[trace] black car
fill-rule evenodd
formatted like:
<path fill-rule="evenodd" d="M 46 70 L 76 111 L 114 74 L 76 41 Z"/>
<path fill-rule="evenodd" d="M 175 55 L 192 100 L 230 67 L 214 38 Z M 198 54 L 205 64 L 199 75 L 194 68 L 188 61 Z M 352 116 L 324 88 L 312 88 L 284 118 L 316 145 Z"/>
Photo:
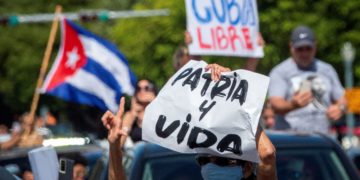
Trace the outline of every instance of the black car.
<path fill-rule="evenodd" d="M 318 134 L 303 134 L 283 132 L 266 132 L 276 148 L 277 168 L 278 179 L 283 180 L 309 180 L 313 179 L 320 180 L 348 180 L 359 179 L 355 166 L 349 159 L 340 146 L 335 141 L 324 135 Z M 155 180 L 167 180 L 186 179 L 193 180 L 201 179 L 200 168 L 196 163 L 194 154 L 183 154 L 172 151 L 154 144 L 146 143 L 142 143 L 135 146 L 132 156 L 131 164 L 127 170 L 129 180 L 144 180 L 148 179 Z"/>

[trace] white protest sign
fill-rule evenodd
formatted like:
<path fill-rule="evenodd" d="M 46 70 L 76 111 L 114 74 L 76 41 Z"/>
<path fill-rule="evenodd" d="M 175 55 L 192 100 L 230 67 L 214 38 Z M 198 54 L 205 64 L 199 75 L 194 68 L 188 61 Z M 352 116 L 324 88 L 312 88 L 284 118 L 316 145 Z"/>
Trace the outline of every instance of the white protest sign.
<path fill-rule="evenodd" d="M 254 57 L 260 58 L 264 56 L 263 49 L 257 42 L 259 34 L 259 28 L 257 6 L 256 0 L 234 0 L 230 1 L 226 0 L 219 0 L 215 1 L 205 0 L 185 0 L 187 17 L 187 29 L 192 37 L 192 42 L 189 46 L 189 52 L 193 55 L 218 55 L 231 56 Z"/>
<path fill-rule="evenodd" d="M 207 64 L 203 61 L 190 61 L 183 67 L 167 82 L 158 95 L 146 108 L 142 128 L 142 139 L 182 153 L 206 153 L 226 157 L 258 162 L 258 157 L 255 140 L 255 136 L 260 116 L 267 92 L 269 81 L 267 76 L 244 70 L 239 70 L 223 73 L 220 81 L 216 82 L 212 81 L 209 73 L 204 70 Z"/>

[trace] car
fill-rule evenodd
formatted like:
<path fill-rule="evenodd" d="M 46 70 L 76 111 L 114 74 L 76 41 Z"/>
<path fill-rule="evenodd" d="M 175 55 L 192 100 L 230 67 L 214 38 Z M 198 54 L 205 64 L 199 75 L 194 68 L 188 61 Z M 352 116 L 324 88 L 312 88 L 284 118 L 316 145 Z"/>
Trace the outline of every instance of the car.
<path fill-rule="evenodd" d="M 4 167 L 13 174 L 21 177 L 22 172 L 26 170 L 31 170 L 31 166 L 28 157 L 28 152 L 32 150 L 37 147 L 33 147 L 31 148 L 15 148 L 11 150 L 5 151 L 0 151 L 0 166 Z M 72 157 L 80 155 L 85 158 L 88 164 L 88 167 L 90 171 L 92 170 L 98 160 L 104 154 L 104 149 L 96 144 L 87 144 L 83 145 L 79 145 L 63 146 L 54 147 L 58 157 Z"/>
<path fill-rule="evenodd" d="M 353 162 L 354 163 L 356 167 L 358 172 L 360 173 L 360 147 L 352 147 L 346 150 L 347 154 Z"/>
<path fill-rule="evenodd" d="M 266 131 L 267 134 L 276 148 L 276 154 L 277 174 L 279 180 L 321 179 L 330 180 L 346 180 L 359 179 L 359 176 L 354 165 L 344 151 L 336 141 L 322 134 L 308 134 L 289 132 L 284 132 Z M 141 143 L 136 145 L 134 149 L 126 159 L 131 160 L 131 165 L 126 168 L 127 174 L 129 180 L 170 180 L 182 179 L 193 180 L 202 179 L 199 165 L 197 165 L 195 158 L 196 154 L 186 154 L 180 153 L 149 143 Z"/>

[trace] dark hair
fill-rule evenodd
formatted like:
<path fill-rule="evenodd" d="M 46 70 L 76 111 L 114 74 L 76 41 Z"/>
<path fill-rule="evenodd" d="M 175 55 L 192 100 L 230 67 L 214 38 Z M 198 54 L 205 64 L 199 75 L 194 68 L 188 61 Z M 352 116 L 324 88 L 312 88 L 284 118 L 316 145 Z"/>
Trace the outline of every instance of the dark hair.
<path fill-rule="evenodd" d="M 187 47 L 185 46 L 179 46 L 175 52 L 172 59 L 173 59 L 173 66 L 175 70 L 177 70 L 181 68 L 181 62 L 182 58 L 189 55 L 189 52 Z"/>
<path fill-rule="evenodd" d="M 158 92 L 158 89 L 154 81 L 151 80 L 146 78 L 142 78 L 138 80 L 136 84 L 136 86 L 137 87 L 138 87 L 138 83 L 143 80 L 146 80 L 149 84 L 150 88 L 151 86 L 152 91 L 152 93 L 153 91 L 156 96 Z M 138 91 L 137 88 L 136 89 L 135 91 L 135 95 Z"/>

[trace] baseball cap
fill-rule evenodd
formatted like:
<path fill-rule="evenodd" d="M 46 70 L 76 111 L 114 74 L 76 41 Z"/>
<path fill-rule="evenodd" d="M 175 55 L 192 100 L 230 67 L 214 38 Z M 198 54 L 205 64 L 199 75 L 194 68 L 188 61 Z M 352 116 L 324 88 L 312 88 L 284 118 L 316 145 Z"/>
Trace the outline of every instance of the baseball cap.
<path fill-rule="evenodd" d="M 291 37 L 291 41 L 293 45 L 293 47 L 298 48 L 298 47 L 307 46 L 315 46 L 315 37 L 313 32 L 309 27 L 303 26 L 299 26 L 293 30 L 292 33 Z"/>

